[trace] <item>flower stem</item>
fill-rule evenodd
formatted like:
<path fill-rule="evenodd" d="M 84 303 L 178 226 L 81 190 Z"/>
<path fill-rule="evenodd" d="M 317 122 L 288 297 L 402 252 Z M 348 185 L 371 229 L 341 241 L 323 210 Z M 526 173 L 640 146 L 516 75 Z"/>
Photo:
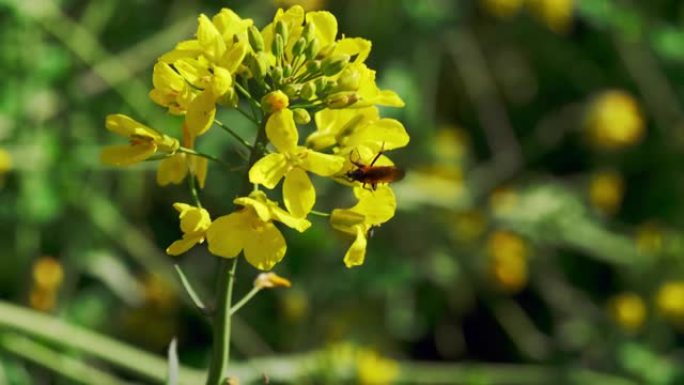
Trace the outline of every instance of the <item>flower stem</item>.
<path fill-rule="evenodd" d="M 217 302 L 213 320 L 213 328 L 214 332 L 212 354 L 208 377 L 206 385 L 224 385 L 228 377 L 228 367 L 230 355 L 231 326 L 232 308 L 232 298 L 237 258 L 235 258 L 230 261 L 225 259 L 221 261 L 219 277 L 217 284 L 218 301 Z M 248 164 L 248 170 L 263 154 L 263 149 L 267 139 L 265 131 L 265 125 L 266 117 L 263 117 L 253 146 L 252 146 Z M 245 175 L 245 183 L 242 189 L 242 195 L 249 194 L 252 188 L 247 175 Z"/>
<path fill-rule="evenodd" d="M 243 138 L 232 129 L 223 123 L 217 120 L 214 120 L 215 123 L 224 130 L 232 136 L 241 144 L 246 148 L 251 151 L 252 150 L 252 146 L 248 141 Z"/>
<path fill-rule="evenodd" d="M 191 155 L 202 157 L 213 161 L 218 163 L 229 169 L 233 167 L 229 164 L 225 162 L 218 158 L 208 154 L 198 152 L 192 149 L 187 148 L 183 147 L 181 147 L 176 151 L 178 152 L 185 153 Z"/>
<path fill-rule="evenodd" d="M 231 308 L 230 313 L 232 315 L 236 313 L 241 308 L 251 300 L 262 288 L 260 287 L 255 287 L 247 294 Z"/>

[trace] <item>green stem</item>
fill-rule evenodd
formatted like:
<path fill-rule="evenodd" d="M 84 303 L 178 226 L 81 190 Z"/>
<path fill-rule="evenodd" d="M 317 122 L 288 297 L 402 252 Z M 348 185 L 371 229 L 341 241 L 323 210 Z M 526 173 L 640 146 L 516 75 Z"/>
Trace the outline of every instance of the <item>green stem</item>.
<path fill-rule="evenodd" d="M 239 107 L 235 107 L 236 110 L 247 119 L 256 125 L 260 125 L 260 121 L 259 123 L 255 118 L 244 111 Z"/>
<path fill-rule="evenodd" d="M 0 301 L 0 329 L 17 331 L 68 349 L 81 351 L 133 373 L 137 374 L 155 383 L 164 384 L 167 374 L 167 364 L 165 360 L 116 340 L 82 328 L 68 324 L 60 319 L 5 302 Z M 202 382 L 203 373 L 191 369 L 183 368 L 180 371 L 180 384 L 187 385 L 195 385 Z"/>
<path fill-rule="evenodd" d="M 310 213 L 310 214 L 319 216 L 324 217 L 328 217 L 332 214 L 315 210 L 311 210 Z"/>
<path fill-rule="evenodd" d="M 248 141 L 243 138 L 232 129 L 223 123 L 217 120 L 213 121 L 220 127 L 232 136 L 241 144 L 247 149 L 251 151 L 252 150 L 252 146 Z"/>
<path fill-rule="evenodd" d="M 198 152 L 192 149 L 187 148 L 183 147 L 180 147 L 177 151 L 179 152 L 201 157 L 211 160 L 220 164 L 225 167 L 230 168 L 231 168 L 234 167 L 218 158 L 208 154 Z"/>
<path fill-rule="evenodd" d="M 234 305 L 232 307 L 230 311 L 231 315 L 235 314 L 236 313 L 256 295 L 263 288 L 259 287 L 255 287 L 239 301 Z"/>
<path fill-rule="evenodd" d="M 213 320 L 214 338 L 213 337 L 212 358 L 206 385 L 224 385 L 225 381 L 228 377 L 228 367 L 230 355 L 230 351 L 232 304 L 232 297 L 234 282 L 235 270 L 237 258 L 230 261 L 223 259 L 221 262 L 219 277 L 217 284 L 218 301 Z M 253 146 L 250 155 L 248 165 L 248 170 L 263 154 L 263 149 L 267 139 L 265 131 L 265 127 L 266 117 L 263 117 Z M 251 187 L 247 176 L 245 176 L 245 184 L 242 189 L 242 195 L 246 195 L 250 193 Z"/>

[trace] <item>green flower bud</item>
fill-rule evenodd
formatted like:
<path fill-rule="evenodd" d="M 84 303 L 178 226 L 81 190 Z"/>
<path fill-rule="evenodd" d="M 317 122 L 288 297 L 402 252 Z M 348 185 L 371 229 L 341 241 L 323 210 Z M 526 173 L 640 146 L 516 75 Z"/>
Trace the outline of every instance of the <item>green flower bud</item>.
<path fill-rule="evenodd" d="M 286 23 L 281 20 L 279 20 L 275 25 L 275 31 L 276 35 L 281 35 L 283 40 L 285 43 L 288 39 L 288 29 Z"/>
<path fill-rule="evenodd" d="M 282 57 L 284 50 L 284 40 L 282 36 L 283 35 L 275 35 L 275 37 L 273 41 L 271 49 L 273 54 L 277 57 L 276 58 Z"/>
<path fill-rule="evenodd" d="M 326 104 L 329 108 L 334 109 L 339 109 L 348 107 L 355 103 L 359 100 L 358 95 L 354 92 L 339 92 L 329 96 L 326 100 Z"/>
<path fill-rule="evenodd" d="M 337 80 L 338 85 L 337 89 L 340 91 L 356 91 L 359 89 L 361 80 L 361 75 L 359 71 L 353 68 L 348 66 L 342 72 Z"/>
<path fill-rule="evenodd" d="M 280 67 L 274 67 L 271 72 L 271 77 L 275 83 L 280 83 L 283 79 L 283 69 Z"/>
<path fill-rule="evenodd" d="M 316 60 L 312 61 L 307 62 L 306 66 L 307 72 L 311 73 L 309 74 L 314 74 L 318 73 L 321 69 L 321 62 Z"/>
<path fill-rule="evenodd" d="M 316 95 L 316 87 L 314 83 L 314 82 L 311 81 L 306 83 L 302 86 L 300 93 L 300 97 L 305 100 L 309 100 L 313 99 Z"/>
<path fill-rule="evenodd" d="M 299 108 L 292 110 L 293 114 L 295 123 L 303 125 L 308 124 L 311 120 L 311 116 L 305 109 Z"/>
<path fill-rule="evenodd" d="M 346 66 L 349 62 L 351 56 L 343 54 L 332 56 L 327 58 L 322 61 L 321 66 L 322 71 L 325 76 L 332 76 L 336 75 L 342 71 Z"/>
<path fill-rule="evenodd" d="M 292 49 L 292 53 L 294 57 L 297 57 L 303 54 L 305 49 L 306 49 L 307 43 L 305 39 L 300 37 L 295 43 Z"/>
<path fill-rule="evenodd" d="M 315 37 L 314 39 L 310 41 L 305 50 L 305 56 L 307 60 L 311 60 L 315 59 L 318 54 L 320 50 L 320 42 Z"/>
<path fill-rule="evenodd" d="M 263 38 L 260 32 L 256 27 L 252 25 L 248 29 L 248 39 L 251 46 L 254 52 L 260 52 L 264 51 L 265 47 L 264 43 Z"/>
<path fill-rule="evenodd" d="M 336 43 L 333 43 L 329 45 L 325 47 L 323 47 L 320 51 L 319 49 L 318 57 L 324 58 L 330 56 L 334 51 L 336 47 Z"/>
<path fill-rule="evenodd" d="M 245 63 L 252 73 L 253 76 L 258 79 L 263 79 L 268 72 L 269 62 L 268 58 L 265 52 L 260 52 L 254 55 L 247 56 L 246 63 Z"/>
<path fill-rule="evenodd" d="M 288 97 L 292 98 L 296 97 L 301 86 L 291 84 L 287 84 L 283 87 L 283 91 L 288 95 Z"/>
<path fill-rule="evenodd" d="M 315 38 L 316 31 L 315 26 L 313 23 L 307 23 L 303 29 L 301 35 L 307 42 L 313 41 L 311 40 Z"/>
<path fill-rule="evenodd" d="M 283 74 L 286 78 L 292 75 L 292 69 L 293 71 L 292 65 L 288 63 L 283 66 Z"/>
<path fill-rule="evenodd" d="M 269 93 L 264 96 L 261 100 L 262 109 L 268 114 L 279 111 L 289 106 L 289 98 L 283 91 L 278 90 Z"/>
<path fill-rule="evenodd" d="M 317 78 L 314 82 L 315 87 L 317 95 L 321 96 L 321 95 L 325 94 L 328 88 L 328 80 L 324 78 Z"/>

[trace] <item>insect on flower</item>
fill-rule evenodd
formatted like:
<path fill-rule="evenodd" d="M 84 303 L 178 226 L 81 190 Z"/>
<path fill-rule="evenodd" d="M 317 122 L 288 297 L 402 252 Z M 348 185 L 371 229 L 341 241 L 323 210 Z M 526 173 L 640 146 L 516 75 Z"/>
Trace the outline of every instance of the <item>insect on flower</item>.
<path fill-rule="evenodd" d="M 381 149 L 373 159 L 369 165 L 365 165 L 352 159 L 350 154 L 350 160 L 357 168 L 347 172 L 346 175 L 350 180 L 363 183 L 364 189 L 368 183 L 374 191 L 379 183 L 389 183 L 401 180 L 405 176 L 405 172 L 403 169 L 393 166 L 373 166 L 383 153 L 383 149 Z"/>

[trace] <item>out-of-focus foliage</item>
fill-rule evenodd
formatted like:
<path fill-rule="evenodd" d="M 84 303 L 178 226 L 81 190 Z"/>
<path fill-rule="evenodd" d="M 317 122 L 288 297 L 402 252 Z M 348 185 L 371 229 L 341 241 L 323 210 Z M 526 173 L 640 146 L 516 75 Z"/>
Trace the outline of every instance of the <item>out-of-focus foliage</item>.
<path fill-rule="evenodd" d="M 113 0 L 0 0 L 0 195 L 0 298 L 112 336 L 162 356 L 175 336 L 180 363 L 189 367 L 206 368 L 211 329 L 186 297 L 171 265 L 180 262 L 202 296 L 213 290 L 216 262 L 202 246 L 181 257 L 167 257 L 162 251 L 181 236 L 172 202 L 187 201 L 185 186 L 157 187 L 153 176 L 157 165 L 148 161 L 124 171 L 99 164 L 99 148 L 114 142 L 104 128 L 104 117 L 113 110 L 128 113 L 177 137 L 178 124 L 148 98 L 154 59 L 194 32 L 197 14 L 228 6 L 263 26 L 277 6 L 295 4 L 334 12 L 347 36 L 364 36 L 375 42 L 368 65 L 379 70 L 378 85 L 398 91 L 407 108 L 382 112 L 402 119 L 413 139 L 392 159 L 407 170 L 406 178 L 395 185 L 398 211 L 395 220 L 372 234 L 364 266 L 350 270 L 340 261 L 349 241 L 320 225 L 289 242 L 288 258 L 275 269 L 292 282 L 292 288 L 263 294 L 243 309 L 233 325 L 234 355 L 273 377 L 271 383 L 322 384 L 444 383 L 511 384 L 582 383 L 675 385 L 684 382 L 684 182 L 682 166 L 684 162 L 684 6 L 680 1 L 554 0 L 350 0 L 346 1 L 242 0 L 215 2 Z M 73 384 L 23 355 L 5 328 L 0 313 L 0 384 Z M 209 209 L 227 213 L 240 185 L 237 175 L 206 187 L 201 199 Z M 210 132 L 200 150 L 233 160 L 242 150 L 219 133 Z M 321 208 L 353 206 L 352 197 L 323 188 L 318 195 Z M 238 270 L 237 292 L 248 292 L 258 272 L 244 263 Z M 236 113 L 219 117 L 247 137 L 253 136 L 249 123 Z M 259 358 L 270 356 L 292 369 L 285 375 Z M 415 361 L 440 361 L 444 371 L 425 369 Z M 129 375 L 104 364 L 100 369 L 125 379 Z M 68 358 L 82 357 L 57 346 Z"/>

